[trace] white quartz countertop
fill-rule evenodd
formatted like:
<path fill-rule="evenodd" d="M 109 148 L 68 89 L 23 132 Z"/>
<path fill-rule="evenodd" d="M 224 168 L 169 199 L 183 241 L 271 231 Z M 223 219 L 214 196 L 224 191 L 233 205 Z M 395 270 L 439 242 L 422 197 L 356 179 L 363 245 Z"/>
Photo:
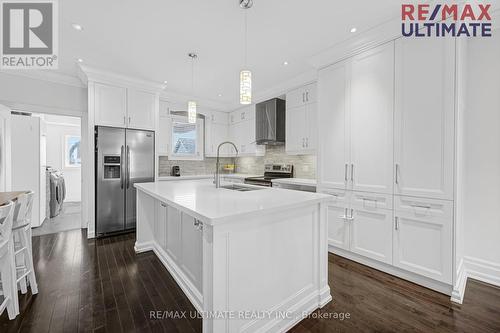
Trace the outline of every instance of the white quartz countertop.
<path fill-rule="evenodd" d="M 318 182 L 314 179 L 296 178 L 281 178 L 277 179 L 273 179 L 272 182 L 275 183 L 288 184 L 299 185 L 312 186 L 316 187 L 317 183 Z"/>
<path fill-rule="evenodd" d="M 257 190 L 242 192 L 222 188 L 216 189 L 211 180 L 203 179 L 198 180 L 168 181 L 170 182 L 159 181 L 151 183 L 138 183 L 134 185 L 137 189 L 204 222 L 211 225 L 232 221 L 236 218 L 255 217 L 296 207 L 301 207 L 331 200 L 331 196 L 325 194 L 285 190 L 273 188 L 261 187 Z M 224 181 L 221 185 L 228 185 Z"/>

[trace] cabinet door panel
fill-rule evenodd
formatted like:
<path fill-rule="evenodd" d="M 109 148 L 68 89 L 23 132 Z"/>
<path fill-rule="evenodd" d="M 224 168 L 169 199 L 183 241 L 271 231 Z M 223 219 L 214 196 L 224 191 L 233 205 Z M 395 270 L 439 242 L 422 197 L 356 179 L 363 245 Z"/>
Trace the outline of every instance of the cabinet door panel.
<path fill-rule="evenodd" d="M 298 107 L 290 108 L 287 107 L 286 121 L 285 144 L 285 148 L 287 152 L 299 152 L 305 148 L 306 127 L 306 105 Z"/>
<path fill-rule="evenodd" d="M 286 106 L 292 108 L 299 107 L 297 106 L 302 106 L 305 102 L 305 91 L 304 87 L 301 87 L 288 92 L 287 91 L 286 98 Z"/>
<path fill-rule="evenodd" d="M 181 227 L 182 239 L 181 241 L 182 245 L 182 268 L 187 275 L 200 292 L 202 289 L 202 231 L 197 229 L 194 225 L 195 219 L 189 215 L 182 213 L 182 223 Z"/>
<path fill-rule="evenodd" d="M 312 103 L 307 105 L 306 110 L 305 125 L 306 123 L 306 149 L 310 151 L 316 150 L 317 144 L 318 128 L 317 119 L 317 103 Z"/>
<path fill-rule="evenodd" d="M 418 211 L 412 213 L 396 211 L 395 216 L 398 227 L 394 234 L 394 266 L 449 284 L 452 283 L 452 217 L 446 218 L 433 217 Z"/>
<path fill-rule="evenodd" d="M 139 91 L 132 89 L 128 89 L 127 95 L 128 103 L 128 128 L 148 129 L 153 130 L 155 129 L 155 114 L 156 96 L 151 93 Z"/>
<path fill-rule="evenodd" d="M 397 164 L 395 194 L 410 195 L 441 199 L 453 199 L 453 193 L 454 125 L 454 102 L 455 54 L 454 39 L 408 39 L 403 38 L 396 41 L 395 128 L 395 163 Z"/>
<path fill-rule="evenodd" d="M 380 209 L 362 209 L 354 207 L 352 210 L 351 235 L 351 251 L 358 254 L 392 265 L 392 245 L 393 215 L 392 210 Z"/>
<path fill-rule="evenodd" d="M 174 261 L 179 262 L 182 260 L 181 237 L 181 222 L 182 224 L 181 216 L 181 212 L 173 207 L 168 207 L 167 211 L 166 238 L 166 249 L 168 254 Z"/>
<path fill-rule="evenodd" d="M 96 125 L 119 127 L 126 127 L 127 101 L 127 92 L 126 88 L 96 83 L 95 86 L 95 119 Z"/>
<path fill-rule="evenodd" d="M 329 245 L 344 249 L 349 250 L 349 221 L 345 218 L 346 214 L 347 207 L 340 205 L 328 205 L 328 239 Z"/>
<path fill-rule="evenodd" d="M 319 113 L 318 122 L 319 137 L 322 139 L 318 143 L 318 185 L 322 187 L 337 188 L 346 188 L 347 181 L 346 166 L 350 159 L 349 154 L 348 107 L 348 84 L 349 66 L 347 62 L 342 62 L 319 71 L 318 88 L 318 109 Z"/>
<path fill-rule="evenodd" d="M 167 212 L 167 205 L 159 201 L 155 201 L 156 208 L 155 229 L 154 227 L 155 234 L 155 238 L 157 243 L 162 249 L 166 250 L 166 234 Z"/>
<path fill-rule="evenodd" d="M 352 63 L 351 93 L 350 97 L 351 103 L 351 178 L 353 190 L 368 191 L 392 194 L 393 190 L 393 119 L 394 59 L 394 43 L 389 43 L 359 55 L 353 58 Z"/>

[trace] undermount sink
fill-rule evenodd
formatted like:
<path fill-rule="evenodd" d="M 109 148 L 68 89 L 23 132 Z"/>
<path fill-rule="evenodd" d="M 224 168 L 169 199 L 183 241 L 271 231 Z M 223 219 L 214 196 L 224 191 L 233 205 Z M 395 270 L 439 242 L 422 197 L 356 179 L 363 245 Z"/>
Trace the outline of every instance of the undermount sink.
<path fill-rule="evenodd" d="M 265 188 L 254 187 L 244 186 L 233 184 L 228 185 L 220 186 L 220 188 L 232 190 L 243 192 L 249 191 L 260 190 Z"/>

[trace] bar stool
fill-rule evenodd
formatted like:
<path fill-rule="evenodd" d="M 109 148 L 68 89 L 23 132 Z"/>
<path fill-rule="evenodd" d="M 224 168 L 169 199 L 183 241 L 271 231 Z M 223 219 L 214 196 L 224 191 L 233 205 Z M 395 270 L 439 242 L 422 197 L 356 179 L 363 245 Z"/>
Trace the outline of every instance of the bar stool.
<path fill-rule="evenodd" d="M 0 305 L 0 313 L 1 315 L 6 308 L 7 310 L 9 319 L 14 319 L 19 313 L 18 295 L 15 271 L 15 260 L 12 233 L 12 229 L 14 209 L 14 202 L 9 202 L 9 203 L 0 207 L 0 265 L 1 293 L 3 296 L 3 300 Z"/>
<path fill-rule="evenodd" d="M 34 196 L 34 192 L 30 190 L 30 192 L 19 195 L 17 199 L 12 229 L 13 235 L 16 266 L 16 285 L 20 284 L 21 293 L 24 294 L 27 292 L 27 279 L 28 281 L 33 295 L 38 293 L 38 289 L 34 270 L 32 254 L 32 243 L 31 220 L 32 211 Z"/>

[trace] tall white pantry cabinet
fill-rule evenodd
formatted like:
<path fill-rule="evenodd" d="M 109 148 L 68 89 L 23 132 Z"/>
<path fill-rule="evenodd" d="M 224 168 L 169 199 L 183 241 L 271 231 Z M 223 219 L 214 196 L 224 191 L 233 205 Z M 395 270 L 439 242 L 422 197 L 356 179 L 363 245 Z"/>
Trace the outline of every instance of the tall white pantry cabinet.
<path fill-rule="evenodd" d="M 319 134 L 318 161 L 318 191 L 331 194 L 335 197 L 329 208 L 329 245 L 330 251 L 442 292 L 451 294 L 453 287 L 453 234 L 454 176 L 455 60 L 455 39 L 421 39 L 399 38 L 322 69 L 318 73 Z"/>

